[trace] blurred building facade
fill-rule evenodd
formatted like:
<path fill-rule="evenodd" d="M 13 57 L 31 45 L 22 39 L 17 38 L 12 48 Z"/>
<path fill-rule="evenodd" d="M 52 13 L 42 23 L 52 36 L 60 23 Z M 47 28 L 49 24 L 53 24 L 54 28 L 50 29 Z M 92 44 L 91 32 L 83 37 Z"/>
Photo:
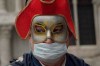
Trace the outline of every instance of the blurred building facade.
<path fill-rule="evenodd" d="M 70 40 L 74 41 L 70 44 L 73 44 L 68 48 L 68 52 L 69 52 L 81 58 L 82 58 L 88 63 L 92 66 L 100 66 L 100 0 L 68 0 L 70 1 L 70 5 L 73 17 L 71 18 L 73 18 L 76 30 L 76 34 L 78 38 L 77 39 L 75 42 L 72 37 L 72 39 Z M 0 0 L 0 66 L 4 66 L 8 65 L 10 60 L 14 58 L 17 58 L 25 53 L 30 51 L 30 45 L 28 41 L 29 40 L 21 40 L 19 36 L 17 34 L 15 30 L 14 23 L 15 23 L 15 19 L 18 13 L 25 5 L 25 0 Z"/>

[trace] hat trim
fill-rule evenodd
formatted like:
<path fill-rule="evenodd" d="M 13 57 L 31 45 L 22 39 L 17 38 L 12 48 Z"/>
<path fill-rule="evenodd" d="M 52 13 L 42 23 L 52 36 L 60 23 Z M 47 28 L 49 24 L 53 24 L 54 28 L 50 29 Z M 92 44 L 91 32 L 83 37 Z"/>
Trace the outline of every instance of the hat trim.
<path fill-rule="evenodd" d="M 28 37 L 29 31 L 28 32 L 26 36 L 25 37 L 25 38 L 22 37 L 18 31 L 16 25 L 17 20 L 20 15 L 25 9 L 26 8 L 28 7 L 32 0 L 29 0 L 29 1 L 25 7 L 20 11 L 15 20 L 15 28 L 18 35 L 21 39 L 26 39 Z"/>
<path fill-rule="evenodd" d="M 40 0 L 41 2 L 47 4 L 51 4 L 55 2 L 55 0 L 52 0 L 49 2 L 41 0 Z"/>

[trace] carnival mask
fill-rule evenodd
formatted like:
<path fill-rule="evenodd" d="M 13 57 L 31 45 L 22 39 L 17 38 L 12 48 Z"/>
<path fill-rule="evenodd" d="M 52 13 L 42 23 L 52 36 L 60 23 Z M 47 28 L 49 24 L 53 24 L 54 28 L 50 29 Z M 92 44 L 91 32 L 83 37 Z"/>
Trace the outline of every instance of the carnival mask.
<path fill-rule="evenodd" d="M 61 43 L 66 42 L 67 38 L 68 38 L 68 34 L 67 25 L 64 18 L 60 16 L 36 16 L 32 21 L 31 33 L 33 41 L 35 42 L 33 43 L 42 43 L 47 39 L 51 39 L 55 42 L 57 42 Z"/>

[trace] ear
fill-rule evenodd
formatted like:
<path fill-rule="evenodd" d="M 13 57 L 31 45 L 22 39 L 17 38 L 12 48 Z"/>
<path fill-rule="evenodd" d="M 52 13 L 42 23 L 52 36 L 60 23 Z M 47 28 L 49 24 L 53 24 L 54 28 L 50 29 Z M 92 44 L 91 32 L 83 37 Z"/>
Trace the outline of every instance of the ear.
<path fill-rule="evenodd" d="M 29 38 L 30 45 L 32 52 L 34 49 L 34 43 L 32 39 L 32 37 Z"/>
<path fill-rule="evenodd" d="M 31 44 L 34 44 L 34 41 L 33 41 L 31 33 L 29 33 L 29 40 Z"/>
<path fill-rule="evenodd" d="M 33 41 L 31 37 L 30 36 L 29 40 L 32 45 L 33 43 Z"/>
<path fill-rule="evenodd" d="M 31 32 L 29 31 L 27 38 L 28 39 L 32 38 L 31 37 Z"/>

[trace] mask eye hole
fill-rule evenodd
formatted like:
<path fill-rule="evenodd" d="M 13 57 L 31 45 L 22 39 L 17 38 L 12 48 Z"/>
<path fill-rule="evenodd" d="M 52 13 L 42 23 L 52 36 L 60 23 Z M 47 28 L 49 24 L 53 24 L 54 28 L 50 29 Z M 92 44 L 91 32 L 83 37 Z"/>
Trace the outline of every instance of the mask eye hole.
<path fill-rule="evenodd" d="M 62 24 L 60 25 L 56 25 L 53 30 L 52 32 L 55 33 L 61 33 L 63 30 L 63 25 Z"/>
<path fill-rule="evenodd" d="M 38 33 L 45 33 L 46 31 L 45 27 L 42 25 L 35 24 L 34 27 L 35 32 Z"/>

